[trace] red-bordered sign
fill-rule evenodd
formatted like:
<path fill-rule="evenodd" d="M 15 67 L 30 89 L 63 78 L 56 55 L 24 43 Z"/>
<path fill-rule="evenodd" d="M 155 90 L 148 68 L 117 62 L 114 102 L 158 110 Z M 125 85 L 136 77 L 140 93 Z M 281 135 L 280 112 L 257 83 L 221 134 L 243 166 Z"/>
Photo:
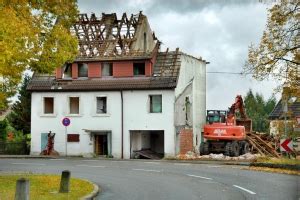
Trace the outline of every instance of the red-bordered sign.
<path fill-rule="evenodd" d="M 292 152 L 293 148 L 293 143 L 291 139 L 281 139 L 280 142 L 280 151 L 285 152 Z"/>
<path fill-rule="evenodd" d="M 71 121 L 70 120 L 70 119 L 66 117 L 67 118 L 63 118 L 62 123 L 64 126 L 69 126 Z"/>

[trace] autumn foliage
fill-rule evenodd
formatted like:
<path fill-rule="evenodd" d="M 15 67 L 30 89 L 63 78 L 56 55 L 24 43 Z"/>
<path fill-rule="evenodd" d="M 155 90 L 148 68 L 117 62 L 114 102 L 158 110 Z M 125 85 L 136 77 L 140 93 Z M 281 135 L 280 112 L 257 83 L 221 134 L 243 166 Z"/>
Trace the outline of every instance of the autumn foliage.
<path fill-rule="evenodd" d="M 245 73 L 249 73 L 253 74 L 253 77 L 259 80 L 263 80 L 271 76 L 282 83 L 282 85 L 288 86 L 294 94 L 299 96 L 300 74 L 300 21 L 300 2 L 296 0 L 278 0 L 268 11 L 268 20 L 259 45 L 257 46 L 252 44 L 249 48 L 248 61 L 244 69 Z"/>
<path fill-rule="evenodd" d="M 36 72 L 49 73 L 53 72 L 55 68 L 62 65 L 67 61 L 72 61 L 77 54 L 77 38 L 70 33 L 70 26 L 75 22 L 78 12 L 76 1 L 72 0 L 68 1 L 44 0 L 0 0 L 0 90 L 0 110 L 7 106 L 6 98 L 15 94 L 17 87 L 21 80 L 23 72 L 27 69 Z"/>

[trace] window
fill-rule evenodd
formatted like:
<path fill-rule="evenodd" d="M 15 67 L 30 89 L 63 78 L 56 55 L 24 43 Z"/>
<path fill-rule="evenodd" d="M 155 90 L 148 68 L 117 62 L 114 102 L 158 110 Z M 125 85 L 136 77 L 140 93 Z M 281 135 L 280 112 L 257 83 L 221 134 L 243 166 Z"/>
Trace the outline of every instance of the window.
<path fill-rule="evenodd" d="M 96 98 L 97 104 L 97 108 L 96 113 L 98 114 L 102 114 L 107 113 L 107 97 L 98 97 Z"/>
<path fill-rule="evenodd" d="M 54 98 L 52 97 L 44 97 L 44 114 L 53 114 L 54 112 Z"/>
<path fill-rule="evenodd" d="M 88 77 L 88 65 L 85 63 L 78 63 L 78 77 Z"/>
<path fill-rule="evenodd" d="M 102 63 L 102 76 L 112 76 L 113 74 L 113 64 L 111 63 Z"/>
<path fill-rule="evenodd" d="M 162 111 L 162 95 L 152 95 L 148 96 L 150 97 L 150 113 L 161 113 Z"/>
<path fill-rule="evenodd" d="M 144 75 L 145 75 L 145 63 L 133 63 L 133 71 L 135 76 Z"/>
<path fill-rule="evenodd" d="M 81 135 L 77 134 L 67 134 L 67 142 L 80 142 L 80 138 L 79 140 L 80 137 L 79 136 Z"/>
<path fill-rule="evenodd" d="M 69 97 L 69 108 L 70 114 L 79 114 L 79 97 Z"/>
<path fill-rule="evenodd" d="M 65 65 L 63 68 L 63 78 L 71 78 L 72 76 L 72 64 L 70 63 L 66 64 Z"/>

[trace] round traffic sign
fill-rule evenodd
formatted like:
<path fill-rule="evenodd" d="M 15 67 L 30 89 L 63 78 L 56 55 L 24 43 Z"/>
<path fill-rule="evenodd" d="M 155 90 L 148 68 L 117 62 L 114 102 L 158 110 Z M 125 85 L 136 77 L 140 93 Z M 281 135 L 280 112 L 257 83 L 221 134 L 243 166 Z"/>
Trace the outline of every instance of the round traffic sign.
<path fill-rule="evenodd" d="M 64 126 L 69 126 L 70 124 L 70 119 L 68 118 L 63 118 L 62 123 Z"/>

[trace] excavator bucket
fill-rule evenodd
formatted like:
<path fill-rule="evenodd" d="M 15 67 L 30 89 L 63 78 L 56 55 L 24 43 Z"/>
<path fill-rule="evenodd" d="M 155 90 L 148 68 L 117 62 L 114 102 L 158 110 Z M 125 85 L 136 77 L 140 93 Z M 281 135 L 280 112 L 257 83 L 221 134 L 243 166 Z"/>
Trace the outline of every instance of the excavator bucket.
<path fill-rule="evenodd" d="M 236 121 L 236 125 L 243 126 L 245 127 L 245 132 L 247 133 L 251 133 L 252 131 L 252 120 L 250 119 L 237 119 Z"/>

